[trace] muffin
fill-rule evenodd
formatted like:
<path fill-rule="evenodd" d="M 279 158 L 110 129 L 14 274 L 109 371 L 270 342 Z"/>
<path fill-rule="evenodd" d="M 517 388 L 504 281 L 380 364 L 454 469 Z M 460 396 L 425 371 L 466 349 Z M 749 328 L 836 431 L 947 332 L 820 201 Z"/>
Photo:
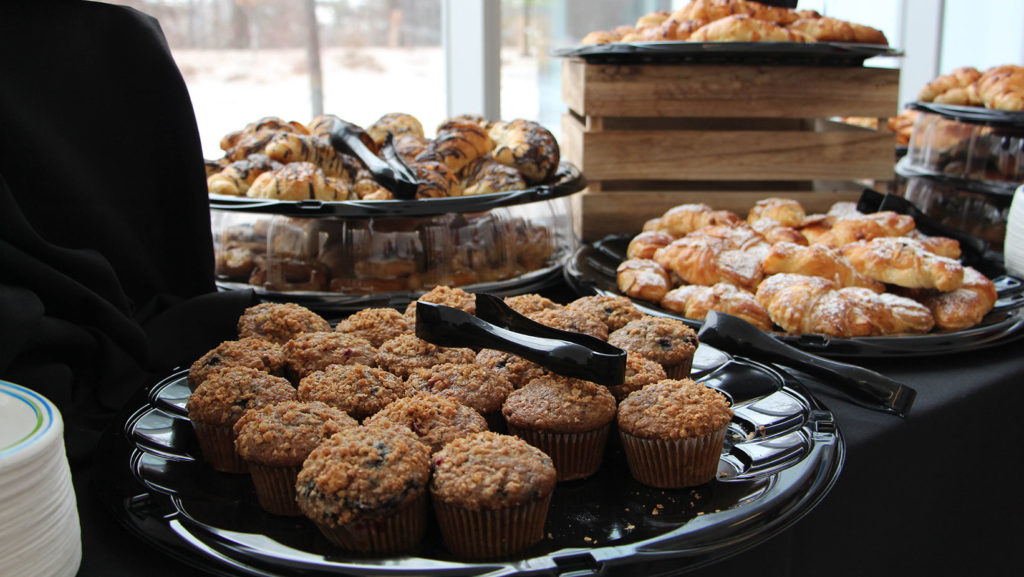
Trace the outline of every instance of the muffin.
<path fill-rule="evenodd" d="M 504 557 L 523 551 L 541 540 L 552 493 L 556 483 L 556 473 L 550 458 L 540 450 L 519 438 L 487 431 L 453 440 L 433 457 L 430 493 L 445 548 L 461 558 L 472 559 Z"/>
<path fill-rule="evenodd" d="M 692 367 L 693 358 L 698 344 L 697 334 L 683 322 L 673 319 L 645 315 L 643 318 L 630 322 L 610 334 L 608 340 L 609 344 L 628 351 L 636 352 L 661 364 L 669 378 L 676 379 L 688 378 Z"/>
<path fill-rule="evenodd" d="M 405 381 L 413 390 L 424 391 L 451 398 L 475 410 L 485 418 L 492 429 L 504 424 L 499 413 L 504 402 L 513 389 L 511 383 L 503 376 L 474 363 L 443 363 L 432 367 L 414 369 Z"/>
<path fill-rule="evenodd" d="M 369 341 L 361 337 L 337 332 L 315 332 L 300 335 L 288 341 L 283 348 L 286 359 L 287 376 L 296 383 L 312 372 L 323 370 L 333 364 L 360 364 L 373 366 L 378 352 Z"/>
<path fill-rule="evenodd" d="M 279 344 L 283 344 L 303 333 L 332 330 L 330 324 L 323 318 L 314 312 L 300 305 L 293 303 L 268 303 L 259 304 L 246 309 L 240 317 L 237 324 L 238 335 L 242 338 L 256 336 Z"/>
<path fill-rule="evenodd" d="M 208 376 L 191 394 L 186 402 L 189 418 L 195 431 L 203 458 L 216 470 L 231 473 L 246 473 L 247 465 L 235 452 L 233 427 L 247 410 L 260 408 L 270 404 L 296 399 L 296 390 L 286 379 L 249 367 L 232 367 L 222 369 Z"/>
<path fill-rule="evenodd" d="M 502 407 L 502 412 L 508 424 L 509 433 L 518 436 L 549 455 L 555 467 L 558 481 L 581 479 L 593 475 L 600 467 L 610 428 L 616 413 L 616 399 L 605 387 L 588 381 L 556 375 L 549 375 L 532 381 L 509 395 Z"/>
<path fill-rule="evenodd" d="M 469 348 L 441 347 L 428 342 L 417 337 L 413 334 L 404 334 L 387 341 L 379 348 L 376 360 L 377 366 L 402 378 L 407 378 L 416 368 L 427 368 L 444 363 L 472 363 L 477 355 Z"/>
<path fill-rule="evenodd" d="M 493 349 L 481 349 L 476 356 L 476 364 L 506 377 L 515 388 L 520 388 L 533 379 L 549 374 L 549 370 L 541 365 L 514 354 Z"/>
<path fill-rule="evenodd" d="M 412 328 L 402 313 L 395 309 L 384 307 L 364 309 L 359 311 L 340 321 L 334 329 L 338 332 L 353 335 L 367 339 L 375 347 L 379 347 L 388 340 L 402 334 L 411 332 Z"/>
<path fill-rule="evenodd" d="M 559 309 L 547 309 L 526 315 L 530 319 L 543 325 L 565 331 L 586 334 L 602 340 L 607 340 L 609 335 L 607 327 L 603 321 L 589 314 L 565 308 Z"/>
<path fill-rule="evenodd" d="M 733 414 L 724 395 L 716 390 L 688 379 L 677 380 L 667 379 L 630 393 L 620 404 L 617 419 L 619 431 L 631 474 L 639 483 L 660 488 L 678 488 L 691 487 L 708 482 L 715 477 L 728 426 Z"/>
<path fill-rule="evenodd" d="M 398 399 L 388 405 L 365 421 L 366 425 L 390 423 L 407 427 L 429 448 L 432 455 L 454 439 L 487 430 L 488 426 L 484 418 L 475 410 L 462 404 L 451 398 L 421 391 L 404 398 Z"/>
<path fill-rule="evenodd" d="M 560 309 L 564 306 L 540 295 L 532 292 L 528 294 L 510 296 L 503 299 L 504 303 L 515 311 L 524 316 L 544 310 L 553 309 Z"/>
<path fill-rule="evenodd" d="M 427 521 L 427 485 L 430 474 L 430 452 L 411 431 L 398 427 L 346 427 L 324 441 L 307 457 L 296 480 L 296 501 L 303 514 L 311 520 L 328 540 L 346 550 L 374 554 L 390 554 L 414 549 L 424 537 Z"/>
<path fill-rule="evenodd" d="M 465 311 L 471 314 L 475 314 L 476 308 L 476 296 L 460 288 L 455 288 L 444 285 L 438 285 L 418 298 L 417 301 L 410 302 L 405 309 L 404 315 L 411 328 L 415 326 L 416 312 L 415 313 L 416 302 L 420 301 L 445 305 Z"/>
<path fill-rule="evenodd" d="M 668 378 L 664 369 L 661 364 L 635 352 L 627 351 L 626 356 L 626 366 L 624 380 L 621 385 L 607 387 L 619 403 L 632 391 L 639 390 L 645 386 Z"/>
<path fill-rule="evenodd" d="M 263 371 L 276 376 L 284 375 L 285 359 L 284 352 L 280 345 L 258 337 L 246 337 L 236 340 L 225 341 L 203 355 L 191 365 L 187 379 L 189 387 L 193 390 L 212 373 L 223 368 L 232 367 L 248 367 Z"/>
<path fill-rule="evenodd" d="M 629 322 L 642 318 L 643 314 L 628 297 L 612 295 L 592 295 L 579 298 L 566 305 L 567 309 L 585 313 L 601 320 L 607 326 L 609 333 L 621 328 Z"/>
<path fill-rule="evenodd" d="M 360 421 L 376 413 L 390 403 L 411 393 L 410 387 L 400 378 L 382 369 L 359 364 L 343 365 L 329 365 L 324 370 L 312 372 L 300 381 L 297 392 L 298 400 L 307 401 L 320 401 L 344 411 L 354 418 Z"/>
<path fill-rule="evenodd" d="M 246 412 L 234 425 L 236 453 L 246 462 L 253 481 L 258 501 L 265 511 L 276 515 L 298 516 L 303 515 L 295 500 L 295 486 L 298 472 L 309 453 L 324 440 L 345 427 L 359 425 L 356 421 L 343 411 L 320 402 L 285 401 Z"/>

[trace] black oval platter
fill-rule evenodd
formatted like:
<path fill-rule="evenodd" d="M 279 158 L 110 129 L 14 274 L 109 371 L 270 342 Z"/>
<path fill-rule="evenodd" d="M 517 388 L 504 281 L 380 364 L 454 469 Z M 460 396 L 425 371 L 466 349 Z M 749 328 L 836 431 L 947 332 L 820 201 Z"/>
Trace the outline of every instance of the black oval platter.
<path fill-rule="evenodd" d="M 823 499 L 837 479 L 845 458 L 845 444 L 831 413 L 787 372 L 701 345 L 694 361 L 694 378 L 727 394 L 735 410 L 716 479 L 694 489 L 666 490 L 648 488 L 631 479 L 619 443 L 611 439 L 600 472 L 588 479 L 559 484 L 555 490 L 543 541 L 516 558 L 464 563 L 445 551 L 433 529 L 418 550 L 407 555 L 378 558 L 352 556 L 330 545 L 308 519 L 273 516 L 260 510 L 249 476 L 218 473 L 202 461 L 185 406 L 189 394 L 184 371 L 177 371 L 138 395 L 128 406 L 118 425 L 105 433 L 93 471 L 95 491 L 116 518 L 132 532 L 176 558 L 210 573 L 226 575 L 406 575 L 427 573 L 441 575 L 558 575 L 575 568 L 613 571 L 643 565 L 646 571 L 664 563 L 675 571 L 691 569 L 751 547 L 797 521 Z"/>
<path fill-rule="evenodd" d="M 780 332 L 772 333 L 780 340 L 811 353 L 831 357 L 864 358 L 871 357 L 922 356 L 979 349 L 1003 343 L 1024 333 L 1024 282 L 1008 275 L 994 279 L 1000 296 L 994 309 L 977 325 L 968 329 L 949 332 L 934 332 L 926 334 L 847 338 L 835 338 L 822 335 L 792 335 Z M 592 294 L 620 295 L 616 280 L 616 267 L 624 259 L 631 235 L 616 235 L 582 246 L 567 262 L 563 271 L 566 280 L 576 293 L 583 295 Z M 632 299 L 635 305 L 646 314 L 680 319 L 696 329 L 702 325 L 700 321 L 687 318 L 647 301 Z"/>

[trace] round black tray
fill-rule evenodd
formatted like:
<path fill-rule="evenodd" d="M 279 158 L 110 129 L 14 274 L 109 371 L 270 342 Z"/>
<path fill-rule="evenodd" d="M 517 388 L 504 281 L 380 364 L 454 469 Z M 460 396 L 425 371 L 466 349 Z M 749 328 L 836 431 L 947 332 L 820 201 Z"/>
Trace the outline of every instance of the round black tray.
<path fill-rule="evenodd" d="M 1007 276 L 994 279 L 1000 296 L 994 309 L 977 325 L 965 330 L 924 334 L 871 337 L 837 338 L 820 335 L 794 335 L 778 332 L 772 333 L 782 341 L 811 353 L 832 357 L 863 357 L 924 356 L 979 349 L 1003 343 L 1024 333 L 1024 297 L 1022 280 Z M 582 247 L 569 259 L 564 268 L 565 279 L 578 295 L 594 294 L 620 295 L 616 280 L 616 267 L 624 260 L 631 235 L 614 235 Z M 635 305 L 646 314 L 675 318 L 683 321 L 692 327 L 699 328 L 702 321 L 690 319 L 646 301 L 632 299 Z"/>
<path fill-rule="evenodd" d="M 557 171 L 551 182 L 520 190 L 476 195 L 412 200 L 369 200 L 325 201 L 314 200 L 292 201 L 257 199 L 253 198 L 211 194 L 209 198 L 210 207 L 214 209 L 276 214 L 297 217 L 323 217 L 332 216 L 354 218 L 436 216 L 451 213 L 475 213 L 502 207 L 548 200 L 580 192 L 586 187 L 587 181 L 578 168 L 567 162 L 561 162 Z"/>
<path fill-rule="evenodd" d="M 691 569 L 754 546 L 797 521 L 825 497 L 840 474 L 846 446 L 831 413 L 788 372 L 701 345 L 695 358 L 694 377 L 728 395 L 735 412 L 720 461 L 718 479 L 692 489 L 660 490 L 641 485 L 631 479 L 620 445 L 612 439 L 600 472 L 589 479 L 558 484 L 554 492 L 543 541 L 518 557 L 471 563 L 454 558 L 443 547 L 434 528 L 417 551 L 408 555 L 377 558 L 352 556 L 332 546 L 306 518 L 275 517 L 260 510 L 249 476 L 218 473 L 203 462 L 184 405 L 189 394 L 184 371 L 174 373 L 137 396 L 121 417 L 120 425 L 104 433 L 93 469 L 93 485 L 103 503 L 126 528 L 171 555 L 210 573 L 226 575 L 404 575 L 428 573 L 442 575 L 562 575 L 578 570 L 611 572 L 640 564 L 645 572 L 662 564 L 676 572 Z"/>
<path fill-rule="evenodd" d="M 974 179 L 964 178 L 922 168 L 913 165 L 908 156 L 905 156 L 897 162 L 895 169 L 896 175 L 905 178 L 917 178 L 955 189 L 984 195 L 1011 199 L 1021 184 L 1017 182 Z"/>
<path fill-rule="evenodd" d="M 947 119 L 972 124 L 976 124 L 1011 129 L 1024 129 L 1024 111 L 1008 111 L 991 109 L 979 106 L 968 106 L 941 104 L 929 102 L 912 102 L 907 104 L 908 108 L 939 115 Z"/>
<path fill-rule="evenodd" d="M 556 49 L 551 52 L 554 56 L 568 58 L 580 58 L 594 64 L 687 63 L 774 64 L 785 65 L 816 65 L 861 66 L 866 59 L 881 56 L 902 56 L 902 52 L 887 46 L 847 43 L 821 42 L 808 43 L 786 42 L 707 42 L 660 41 L 656 42 L 633 42 L 584 45 Z"/>

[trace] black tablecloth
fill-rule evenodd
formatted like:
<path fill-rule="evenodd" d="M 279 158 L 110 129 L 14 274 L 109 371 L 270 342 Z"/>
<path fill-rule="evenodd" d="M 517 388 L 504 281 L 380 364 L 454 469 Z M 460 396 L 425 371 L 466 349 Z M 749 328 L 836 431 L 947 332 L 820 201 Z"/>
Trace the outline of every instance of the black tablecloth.
<path fill-rule="evenodd" d="M 987 349 L 932 357 L 861 360 L 861 364 L 908 384 L 919 392 L 911 415 L 906 420 L 862 408 L 827 387 L 808 381 L 815 395 L 833 411 L 849 448 L 845 466 L 833 490 L 818 507 L 789 529 L 725 559 L 699 560 L 697 566 L 676 561 L 633 568 L 625 572 L 639 575 L 692 574 L 830 575 L 1017 574 L 1005 557 L 1024 533 L 1024 499 L 1018 486 L 1021 470 L 1016 414 L 1024 402 L 1024 339 Z M 80 577 L 145 574 L 149 577 L 197 575 L 202 573 L 158 551 L 119 525 L 91 490 L 89 468 L 77 468 L 73 474 L 82 523 L 84 552 Z M 602 569 L 608 574 L 623 574 L 622 567 Z"/>

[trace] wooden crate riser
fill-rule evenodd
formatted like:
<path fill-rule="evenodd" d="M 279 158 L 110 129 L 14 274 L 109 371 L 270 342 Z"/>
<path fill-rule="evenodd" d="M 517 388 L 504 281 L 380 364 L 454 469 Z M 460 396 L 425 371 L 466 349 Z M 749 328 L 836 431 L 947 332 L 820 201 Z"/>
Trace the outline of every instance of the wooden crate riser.
<path fill-rule="evenodd" d="M 582 237 L 584 242 L 592 242 L 612 234 L 634 234 L 640 231 L 647 220 L 658 217 L 670 208 L 681 204 L 704 203 L 717 210 L 729 210 L 745 218 L 752 206 L 759 200 L 773 196 L 791 198 L 800 202 L 809 214 L 827 212 L 834 203 L 842 201 L 856 202 L 865 187 L 855 182 L 837 183 L 809 183 L 805 186 L 764 190 L 706 190 L 702 191 L 690 190 L 619 190 L 608 192 L 595 192 L 588 189 L 580 198 L 582 207 Z"/>
<path fill-rule="evenodd" d="M 803 119 L 790 121 L 788 127 L 777 121 L 770 121 L 770 128 L 757 119 L 731 119 L 717 124 L 707 119 L 695 125 L 692 121 L 683 128 L 680 119 L 664 120 L 659 128 L 648 128 L 651 119 L 629 119 L 643 121 L 638 123 L 625 122 L 622 118 L 582 118 L 569 112 L 563 116 L 561 140 L 564 157 L 578 166 L 590 181 L 617 180 L 699 180 L 758 181 L 891 179 L 894 171 L 892 134 L 886 132 L 856 128 L 822 119 Z"/>
<path fill-rule="evenodd" d="M 889 117 L 898 113 L 899 70 L 867 67 L 717 64 L 590 64 L 578 59 L 567 59 L 562 66 L 562 97 L 570 109 L 583 116 L 650 117 L 673 117 L 826 118 L 836 116 Z"/>

